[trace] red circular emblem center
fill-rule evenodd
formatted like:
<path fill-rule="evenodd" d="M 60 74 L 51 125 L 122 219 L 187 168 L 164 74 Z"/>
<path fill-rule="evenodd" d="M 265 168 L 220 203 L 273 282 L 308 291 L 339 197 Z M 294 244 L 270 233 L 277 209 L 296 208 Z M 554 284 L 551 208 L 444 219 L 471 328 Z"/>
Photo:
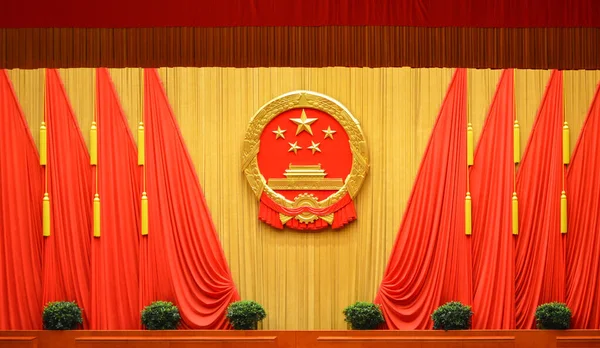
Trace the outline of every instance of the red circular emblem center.
<path fill-rule="evenodd" d="M 293 201 L 299 194 L 309 193 L 322 200 L 337 192 L 336 185 L 342 186 L 344 181 L 351 171 L 352 167 L 352 155 L 348 135 L 344 129 L 335 118 L 320 110 L 308 108 L 287 110 L 278 115 L 269 122 L 263 130 L 260 139 L 260 147 L 257 157 L 258 165 L 260 172 L 267 181 L 268 186 L 288 199 Z M 295 190 L 291 188 L 300 184 L 305 184 L 312 189 Z M 313 187 L 309 184 L 314 181 Z"/>

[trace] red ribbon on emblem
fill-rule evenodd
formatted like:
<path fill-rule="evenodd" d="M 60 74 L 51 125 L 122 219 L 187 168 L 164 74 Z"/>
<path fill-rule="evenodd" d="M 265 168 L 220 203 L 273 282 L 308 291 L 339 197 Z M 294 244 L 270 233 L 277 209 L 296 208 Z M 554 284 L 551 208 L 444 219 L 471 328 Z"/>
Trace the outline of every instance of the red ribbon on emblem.
<path fill-rule="evenodd" d="M 331 224 L 333 229 L 340 228 L 356 219 L 356 212 L 352 198 L 347 193 L 339 201 L 332 205 L 324 208 L 305 207 L 291 208 L 283 207 L 275 202 L 264 193 L 263 193 L 260 200 L 259 219 L 264 222 L 276 228 L 283 229 L 284 225 L 280 217 L 280 214 L 291 217 L 293 217 L 307 212 L 315 215 L 321 217 L 333 214 L 333 220 Z M 290 218 L 285 224 L 287 227 L 299 230 L 318 230 L 328 227 L 329 223 L 321 218 L 313 222 L 307 223 L 301 222 L 294 218 Z"/>

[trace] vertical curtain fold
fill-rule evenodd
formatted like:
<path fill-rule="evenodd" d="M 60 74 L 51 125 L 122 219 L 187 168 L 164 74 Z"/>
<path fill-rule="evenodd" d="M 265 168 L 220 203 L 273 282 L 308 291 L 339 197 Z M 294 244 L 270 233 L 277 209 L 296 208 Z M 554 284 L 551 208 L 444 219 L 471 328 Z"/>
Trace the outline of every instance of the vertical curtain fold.
<path fill-rule="evenodd" d="M 161 292 L 154 292 L 154 299 L 174 299 L 179 306 L 184 324 L 187 328 L 200 329 L 224 329 L 230 326 L 224 314 L 228 305 L 239 298 L 229 267 L 226 260 L 192 162 L 157 72 L 153 69 L 146 69 L 144 73 L 144 109 L 146 165 L 146 187 L 149 205 L 149 230 L 147 238 L 147 254 L 149 258 L 144 265 L 152 277 L 146 285 L 158 286 L 157 282 L 166 283 L 170 278 L 171 286 L 161 284 Z M 152 298 L 143 298 L 147 302 Z"/>
<path fill-rule="evenodd" d="M 42 222 L 43 170 L 39 164 L 38 152 L 26 121 L 6 71 L 0 69 L 0 330 L 34 330 L 41 329 L 42 289 Z"/>
<path fill-rule="evenodd" d="M 600 329 L 600 291 L 599 287 L 600 271 L 600 234 L 599 228 L 600 206 L 600 182 L 597 178 L 600 171 L 600 137 L 600 83 L 595 94 L 577 143 L 567 173 L 567 191 L 569 202 L 568 211 L 568 232 L 566 238 L 566 302 L 572 311 L 572 328 L 581 329 Z"/>
<path fill-rule="evenodd" d="M 51 202 L 51 235 L 44 240 L 43 279 L 43 303 L 54 301 L 75 301 L 83 309 L 84 327 L 88 329 L 91 317 L 90 308 L 90 263 L 92 222 L 93 178 L 88 151 L 58 72 L 49 68 L 46 72 L 46 94 L 45 105 L 48 145 L 48 191 Z"/>
<path fill-rule="evenodd" d="M 381 305 L 388 327 L 392 329 L 426 329 L 432 326 L 430 316 L 437 306 L 449 301 L 459 301 L 471 305 L 472 299 L 471 291 L 472 287 L 470 241 L 464 233 L 464 200 L 467 178 L 467 150 L 466 69 L 458 69 L 455 73 L 447 92 L 419 169 L 407 207 L 375 302 Z"/>
<path fill-rule="evenodd" d="M 98 129 L 98 154 L 97 179 L 98 191 L 101 198 L 101 219 L 102 233 L 100 238 L 92 238 L 92 317 L 91 328 L 99 330 L 128 330 L 140 328 L 139 273 L 139 246 L 141 179 L 140 170 L 137 164 L 137 150 L 127 120 L 107 69 L 96 69 L 96 110 Z"/>
<path fill-rule="evenodd" d="M 564 240 L 560 230 L 560 201 L 563 184 L 562 139 L 563 111 L 563 77 L 561 71 L 553 71 L 547 86 L 518 172 L 516 184 L 519 201 L 519 233 L 516 244 L 515 285 L 516 329 L 530 329 L 535 327 L 534 313 L 539 304 L 555 301 L 565 302 L 565 267 Z"/>
<path fill-rule="evenodd" d="M 514 72 L 510 68 L 502 73 L 484 125 L 475 155 L 474 165 L 470 170 L 470 180 L 473 205 L 473 226 L 472 249 L 473 273 L 473 306 L 474 312 L 473 329 L 514 329 L 515 324 L 514 309 L 514 243 L 512 234 L 511 203 L 512 193 L 514 188 L 513 137 L 514 103 Z"/>

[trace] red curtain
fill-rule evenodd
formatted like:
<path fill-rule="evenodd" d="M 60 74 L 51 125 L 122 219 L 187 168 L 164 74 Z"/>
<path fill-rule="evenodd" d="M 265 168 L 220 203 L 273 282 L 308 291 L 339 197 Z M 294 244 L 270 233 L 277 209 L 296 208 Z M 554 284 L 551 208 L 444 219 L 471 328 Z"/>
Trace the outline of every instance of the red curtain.
<path fill-rule="evenodd" d="M 224 314 L 228 305 L 239 297 L 223 252 L 192 162 L 156 70 L 147 68 L 144 72 L 144 111 L 146 155 L 146 188 L 149 204 L 149 233 L 145 239 L 144 284 L 143 303 L 147 304 L 152 300 L 174 299 L 180 309 L 185 326 L 194 329 L 224 329 L 230 326 Z"/>
<path fill-rule="evenodd" d="M 72 109 L 66 95 L 64 87 L 56 70 L 46 69 L 45 115 L 48 136 L 48 162 L 47 169 L 51 214 L 51 235 L 45 239 L 43 266 L 43 303 L 54 301 L 76 301 L 83 310 L 84 328 L 88 328 L 90 319 L 90 255 L 93 191 L 93 180 L 88 151 Z"/>
<path fill-rule="evenodd" d="M 0 222 L 0 330 L 32 330 L 41 329 L 42 289 L 42 212 L 41 199 L 43 195 L 43 171 L 39 164 L 38 152 L 6 71 L 0 69 Z"/>
<path fill-rule="evenodd" d="M 139 271 L 139 256 L 141 172 L 137 162 L 137 148 L 107 69 L 97 69 L 96 78 L 96 112 L 98 132 L 98 154 L 97 177 L 98 189 L 101 205 L 101 237 L 92 239 L 92 315 L 91 328 L 99 330 L 120 330 L 140 328 Z"/>
<path fill-rule="evenodd" d="M 488 113 L 475 154 L 474 163 L 470 172 L 470 180 L 473 209 L 472 216 L 473 302 L 474 315 L 472 324 L 474 329 L 514 329 L 515 324 L 514 309 L 514 243 L 512 234 L 511 201 L 514 188 L 513 135 L 514 105 L 514 70 L 505 70 L 502 74 Z"/>
<path fill-rule="evenodd" d="M 516 245 L 516 263 L 515 267 L 516 277 L 515 291 L 516 295 L 516 329 L 530 329 L 535 327 L 534 313 L 539 304 L 555 301 L 565 302 L 565 264 L 564 241 L 560 231 L 560 199 L 563 188 L 562 139 L 563 109 L 563 82 L 562 71 L 553 71 L 535 121 L 517 176 L 517 192 L 519 200 L 519 232 Z"/>
<path fill-rule="evenodd" d="M 511 0 L 507 1 L 481 0 L 321 0 L 286 1 L 278 0 L 222 0 L 217 2 L 209 0 L 173 0 L 166 2 L 159 0 L 105 0 L 101 2 L 70 0 L 51 1 L 38 0 L 6 1 L 0 21 L 0 27 L 86 27 L 118 28 L 129 27 L 215 27 L 248 26 L 354 26 L 373 25 L 396 26 L 452 27 L 597 27 L 600 22 L 600 4 L 595 0 Z"/>
<path fill-rule="evenodd" d="M 471 305 L 472 280 L 470 244 L 464 228 L 464 205 L 467 175 L 466 146 L 466 70 L 458 68 L 449 87 L 415 181 L 412 193 L 375 302 L 381 305 L 388 327 L 392 329 L 427 329 L 432 327 L 431 314 L 438 306 L 446 302 L 455 300 Z"/>
<path fill-rule="evenodd" d="M 566 301 L 573 314 L 571 327 L 581 329 L 600 329 L 600 232 L 598 219 L 600 215 L 600 182 L 597 177 L 600 170 L 600 137 L 600 84 L 599 84 L 573 154 L 567 175 L 568 215 L 568 230 L 566 242 L 567 277 L 566 286 Z"/>

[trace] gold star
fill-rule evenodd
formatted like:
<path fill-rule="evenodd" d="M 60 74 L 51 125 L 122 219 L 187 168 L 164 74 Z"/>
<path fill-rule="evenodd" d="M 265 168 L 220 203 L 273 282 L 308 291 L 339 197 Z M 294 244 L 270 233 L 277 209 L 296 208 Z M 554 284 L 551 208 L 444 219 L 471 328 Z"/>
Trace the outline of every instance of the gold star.
<path fill-rule="evenodd" d="M 324 139 L 331 138 L 333 141 L 333 134 L 337 132 L 335 130 L 331 130 L 330 126 L 327 126 L 329 127 L 325 130 L 321 130 L 325 133 Z"/>
<path fill-rule="evenodd" d="M 312 130 L 310 125 L 319 119 L 315 118 L 307 118 L 306 114 L 304 109 L 303 108 L 300 118 L 291 118 L 290 120 L 295 123 L 298 127 L 297 128 L 296 135 L 297 135 L 303 131 L 307 131 L 309 134 L 313 135 Z"/>
<path fill-rule="evenodd" d="M 311 149 L 313 154 L 317 151 L 320 152 L 321 152 L 320 147 L 319 149 L 320 143 L 316 143 L 315 145 L 314 141 L 311 141 L 312 145 L 307 148 Z"/>
<path fill-rule="evenodd" d="M 282 138 L 285 139 L 285 135 L 283 133 L 287 132 L 285 131 L 287 130 L 283 130 L 278 126 L 277 130 L 271 132 L 275 133 L 276 137 L 276 141 L 278 138 Z"/>
<path fill-rule="evenodd" d="M 305 93 L 302 93 L 299 98 L 297 106 L 300 107 L 308 107 L 310 106 L 306 98 L 306 97 Z"/>
<path fill-rule="evenodd" d="M 302 149 L 301 147 L 297 145 L 297 141 L 294 143 L 289 143 L 290 147 L 291 146 L 289 150 L 287 151 L 289 152 L 293 151 L 296 155 L 297 154 L 297 150 Z"/>

